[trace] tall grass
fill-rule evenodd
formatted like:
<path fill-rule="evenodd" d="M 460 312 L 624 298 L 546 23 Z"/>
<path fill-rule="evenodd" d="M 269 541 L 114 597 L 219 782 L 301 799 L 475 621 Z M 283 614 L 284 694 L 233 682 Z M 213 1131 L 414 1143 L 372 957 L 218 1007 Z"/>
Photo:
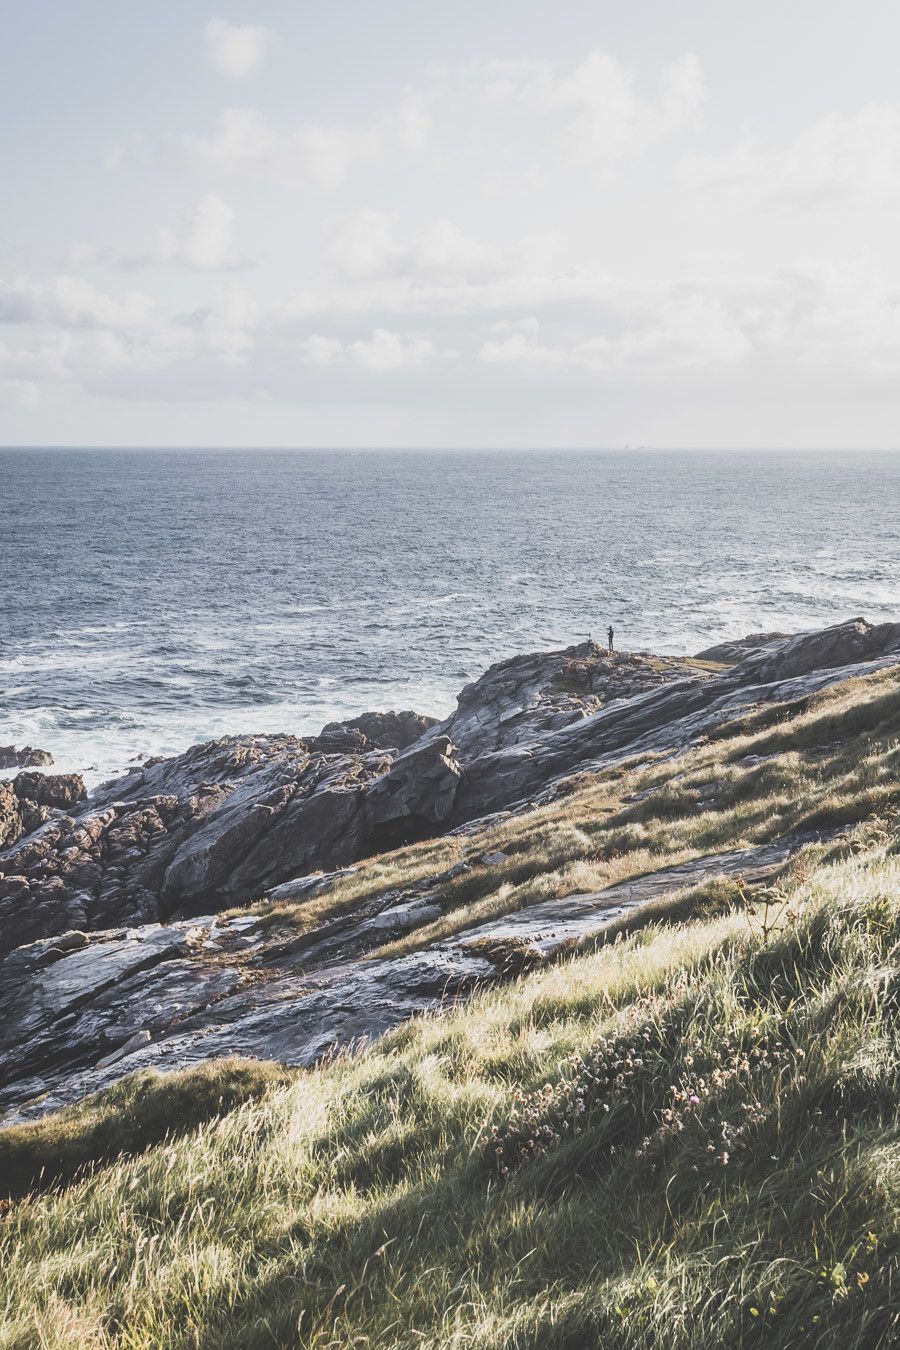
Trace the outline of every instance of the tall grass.
<path fill-rule="evenodd" d="M 614 770 L 542 810 L 511 819 L 484 839 L 433 841 L 369 863 L 306 911 L 281 907 L 271 922 L 300 926 L 424 881 L 469 854 L 472 872 L 439 883 L 447 914 L 421 941 L 482 915 L 725 847 L 772 838 L 815 821 L 864 822 L 845 838 L 801 854 L 779 880 L 777 897 L 716 880 L 658 906 L 615 940 L 477 997 L 453 1012 L 414 1020 L 355 1058 L 340 1058 L 281 1085 L 242 1065 L 253 1101 L 222 1095 L 235 1065 L 208 1065 L 195 1107 L 175 1080 L 125 1081 L 118 1094 L 0 1139 L 9 1199 L 0 1218 L 0 1345 L 1 1349 L 242 1350 L 271 1347 L 467 1350 L 666 1350 L 759 1347 L 884 1350 L 900 1342 L 900 859 L 893 838 L 900 693 L 891 673 L 831 690 L 784 715 L 751 719 L 673 761 Z M 487 842 L 510 855 L 499 867 L 478 864 Z M 140 1100 L 154 1100 L 143 1130 Z M 14 1183 L 15 1158 L 28 1165 Z"/>
<path fill-rule="evenodd" d="M 888 1347 L 900 1333 L 900 1124 L 897 1113 L 900 910 L 900 859 L 880 848 L 817 868 L 793 884 L 790 913 L 765 943 L 740 912 L 641 933 L 492 993 L 447 1016 L 419 1019 L 355 1060 L 340 1060 L 137 1157 L 102 1166 L 64 1192 L 32 1196 L 6 1214 L 0 1256 L 4 1346 L 240 1347 L 311 1346 L 411 1347 L 758 1346 Z M 627 1069 L 621 1084 L 579 1095 L 588 1067 L 610 1051 Z M 725 1073 L 732 1058 L 749 1065 L 747 1073 Z M 496 1139 L 515 1162 L 503 1172 Z"/>

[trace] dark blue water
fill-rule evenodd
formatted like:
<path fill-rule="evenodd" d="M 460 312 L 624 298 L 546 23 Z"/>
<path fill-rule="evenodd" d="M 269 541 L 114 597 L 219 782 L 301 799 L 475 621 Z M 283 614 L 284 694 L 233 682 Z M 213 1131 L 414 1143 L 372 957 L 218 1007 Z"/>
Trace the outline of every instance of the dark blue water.
<path fill-rule="evenodd" d="M 326 720 L 372 708 L 408 706 L 442 715 L 463 683 L 496 659 L 523 650 L 572 642 L 613 622 L 622 646 L 688 653 L 720 638 L 762 629 L 797 629 L 863 613 L 872 620 L 900 615 L 900 456 L 887 454 L 439 453 L 8 451 L 0 451 L 0 743 L 26 741 L 49 748 L 65 767 L 91 768 L 95 780 L 140 754 L 173 752 L 210 735 L 253 730 L 316 731 Z"/>

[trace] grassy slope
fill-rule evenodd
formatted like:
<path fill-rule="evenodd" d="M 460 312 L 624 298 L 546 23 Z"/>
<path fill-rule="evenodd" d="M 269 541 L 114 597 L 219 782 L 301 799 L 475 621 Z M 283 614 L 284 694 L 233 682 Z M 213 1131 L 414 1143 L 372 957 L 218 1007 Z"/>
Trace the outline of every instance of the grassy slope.
<path fill-rule="evenodd" d="M 608 775 L 553 806 L 510 822 L 489 841 L 510 850 L 514 874 L 476 871 L 461 880 L 457 914 L 501 910 L 620 875 L 807 825 L 862 822 L 840 846 L 814 846 L 792 864 L 773 894 L 714 884 L 660 907 L 638 931 L 484 995 L 454 1012 L 413 1022 L 354 1060 L 339 1060 L 160 1144 L 133 1111 L 121 1146 L 147 1152 L 99 1165 L 79 1181 L 11 1205 L 0 1228 L 0 1346 L 244 1347 L 669 1347 L 757 1346 L 888 1347 L 900 1340 L 900 1018 L 900 856 L 894 841 L 900 700 L 895 674 L 845 684 L 803 708 L 749 720 L 678 761 Z M 456 861 L 461 843 L 429 843 L 367 868 L 317 905 L 320 914 Z M 88 1157 L 98 1107 L 94 1104 L 5 1141 L 7 1165 L 45 1149 L 53 1167 L 70 1146 Z M 657 784 L 659 792 L 631 805 L 621 798 Z M 776 756 L 754 766 L 736 763 L 747 754 Z"/>

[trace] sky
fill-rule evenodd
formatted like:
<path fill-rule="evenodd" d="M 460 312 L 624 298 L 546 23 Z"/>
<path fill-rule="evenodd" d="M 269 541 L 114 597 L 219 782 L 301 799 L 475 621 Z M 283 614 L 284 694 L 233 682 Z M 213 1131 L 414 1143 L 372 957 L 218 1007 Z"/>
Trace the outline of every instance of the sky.
<path fill-rule="evenodd" d="M 234 6 L 170 0 L 138 5 L 106 0 L 0 0 L 0 444 L 164 446 L 895 448 L 900 440 L 900 8 L 894 0 L 755 0 L 631 0 L 247 0 Z"/>

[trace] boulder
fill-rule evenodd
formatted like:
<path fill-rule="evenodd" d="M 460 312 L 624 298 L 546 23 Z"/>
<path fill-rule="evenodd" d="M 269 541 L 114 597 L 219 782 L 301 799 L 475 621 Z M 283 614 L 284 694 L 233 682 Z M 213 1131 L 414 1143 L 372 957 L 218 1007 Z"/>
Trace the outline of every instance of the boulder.
<path fill-rule="evenodd" d="M 391 749 L 402 751 L 419 739 L 425 731 L 437 724 L 437 719 L 411 711 L 395 712 L 367 712 L 356 718 L 326 725 L 316 740 L 318 746 L 324 748 L 324 742 L 340 741 L 347 736 L 359 735 L 359 749 Z"/>
<path fill-rule="evenodd" d="M 451 814 L 462 772 L 461 765 L 455 757 L 453 745 L 447 735 L 436 735 L 421 743 L 417 743 L 396 759 L 390 770 L 371 786 L 366 794 L 366 809 L 373 832 L 371 845 L 376 850 L 387 848 L 435 833 Z"/>
<path fill-rule="evenodd" d="M 787 640 L 790 635 L 774 632 L 753 634 L 740 639 L 728 640 L 709 647 L 696 654 L 697 660 L 733 665 L 743 660 L 748 656 Z"/>
<path fill-rule="evenodd" d="M 49 819 L 54 810 L 62 810 L 86 798 L 85 786 L 79 775 L 48 775 L 32 772 L 20 772 L 12 781 L 0 782 L 0 850 L 13 845 L 23 836 L 31 833 Z"/>
<path fill-rule="evenodd" d="M 20 799 L 56 809 L 66 809 L 85 799 L 87 795 L 83 778 L 77 774 L 52 775 L 25 771 L 18 774 L 13 781 L 13 788 Z"/>
<path fill-rule="evenodd" d="M 47 766 L 51 766 L 54 762 L 51 754 L 44 750 L 28 746 L 18 750 L 12 745 L 7 746 L 0 746 L 0 770 L 5 770 L 13 768 L 23 768 Z"/>
<path fill-rule="evenodd" d="M 0 851 L 13 844 L 24 834 L 24 828 L 20 801 L 13 788 L 11 783 L 0 781 Z"/>
<path fill-rule="evenodd" d="M 737 669 L 743 681 L 765 683 L 799 677 L 818 671 L 843 668 L 848 665 L 900 653 L 900 623 L 869 624 L 864 618 L 857 618 L 828 628 L 798 635 L 746 658 Z"/>

